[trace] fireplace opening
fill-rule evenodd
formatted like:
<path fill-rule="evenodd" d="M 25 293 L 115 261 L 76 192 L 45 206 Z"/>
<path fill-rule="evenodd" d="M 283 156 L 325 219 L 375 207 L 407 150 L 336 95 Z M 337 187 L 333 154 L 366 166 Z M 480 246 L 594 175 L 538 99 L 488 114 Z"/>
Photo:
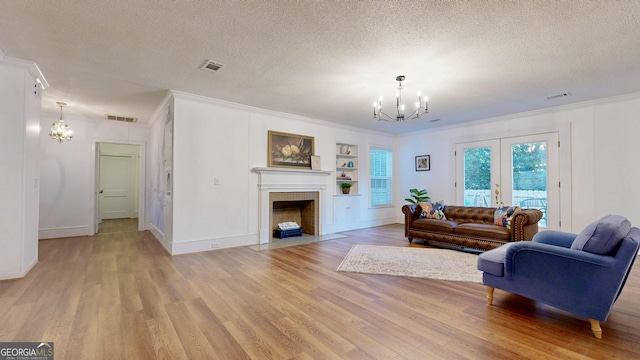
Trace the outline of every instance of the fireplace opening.
<path fill-rule="evenodd" d="M 275 193 L 270 193 L 271 210 L 270 219 L 270 227 L 272 232 L 277 229 L 278 224 L 286 222 L 295 222 L 299 224 L 303 230 L 304 234 L 318 236 L 318 219 L 319 215 L 318 206 L 318 192 L 289 192 Z"/>

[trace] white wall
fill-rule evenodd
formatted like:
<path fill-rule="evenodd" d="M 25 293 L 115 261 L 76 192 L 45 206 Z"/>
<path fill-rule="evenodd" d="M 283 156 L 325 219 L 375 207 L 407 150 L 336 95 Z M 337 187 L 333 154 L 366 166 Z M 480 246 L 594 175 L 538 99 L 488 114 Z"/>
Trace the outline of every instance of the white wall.
<path fill-rule="evenodd" d="M 637 115 L 640 111 L 640 93 L 625 96 L 569 106 L 483 120 L 458 126 L 438 128 L 420 133 L 402 136 L 396 141 L 398 160 L 396 173 L 403 174 L 396 184 L 395 192 L 402 195 L 395 198 L 404 198 L 410 188 L 426 188 L 432 199 L 441 200 L 451 204 L 455 203 L 455 163 L 453 149 L 456 142 L 467 139 L 510 137 L 529 132 L 547 131 L 555 129 L 560 132 L 564 145 L 569 142 L 569 147 L 561 148 L 560 168 L 564 185 L 561 189 L 562 230 L 578 232 L 588 224 L 600 217 L 610 213 L 620 214 L 630 219 L 633 225 L 640 226 L 640 212 L 637 205 L 640 201 L 640 189 L 634 180 L 640 175 L 640 157 L 636 138 L 640 131 L 640 123 Z M 414 172 L 414 156 L 431 154 L 431 172 Z M 403 222 L 400 211 L 403 201 L 397 204 L 398 221 Z"/>
<path fill-rule="evenodd" d="M 39 189 L 38 152 L 40 128 L 39 123 L 42 84 L 47 85 L 36 64 L 27 61 L 5 57 L 0 50 L 0 101 L 2 132 L 0 132 L 0 175 L 1 179 L 0 184 L 0 230 L 0 280 L 22 277 L 37 263 L 38 251 L 37 227 L 38 219 L 38 197 Z"/>
<path fill-rule="evenodd" d="M 172 222 L 171 203 L 170 198 L 166 196 L 167 184 L 167 173 L 171 168 L 171 163 L 166 162 L 172 160 L 170 154 L 167 154 L 165 150 L 167 147 L 166 142 L 171 141 L 165 137 L 165 128 L 167 124 L 172 118 L 173 99 L 171 95 L 167 95 L 152 118 L 149 137 L 147 163 L 147 198 L 146 205 L 147 209 L 146 222 L 146 226 L 162 244 L 169 253 L 171 253 L 171 226 Z"/>
<path fill-rule="evenodd" d="M 49 138 L 48 133 L 52 123 L 59 119 L 59 114 L 43 113 L 41 121 L 42 127 L 40 153 L 40 171 L 41 177 L 39 239 L 90 235 L 94 234 L 94 212 L 93 183 L 95 171 L 95 142 L 127 142 L 143 144 L 148 140 L 149 130 L 145 127 L 112 121 L 99 121 L 71 115 L 73 104 L 71 103 L 64 109 L 63 118 L 73 131 L 73 140 L 61 143 Z"/>
<path fill-rule="evenodd" d="M 238 105 L 178 92 L 173 92 L 175 100 L 174 141 L 173 254 L 209 250 L 213 247 L 232 247 L 258 243 L 258 201 L 257 174 L 252 171 L 253 167 L 267 167 L 267 131 L 272 130 L 315 137 L 315 154 L 321 156 L 323 170 L 335 171 L 336 142 L 346 142 L 359 145 L 361 157 L 360 161 L 359 188 L 362 198 L 359 211 L 361 215 L 358 221 L 351 224 L 351 229 L 395 222 L 394 208 L 368 209 L 368 149 L 370 145 L 393 147 L 395 137 L 338 126 L 332 123 Z M 323 233 L 333 233 L 333 195 L 335 191 L 335 176 L 329 176 L 326 180 L 328 189 L 326 198 L 320 200 L 325 206 Z M 215 185 L 215 179 L 219 179 L 219 185 Z"/>

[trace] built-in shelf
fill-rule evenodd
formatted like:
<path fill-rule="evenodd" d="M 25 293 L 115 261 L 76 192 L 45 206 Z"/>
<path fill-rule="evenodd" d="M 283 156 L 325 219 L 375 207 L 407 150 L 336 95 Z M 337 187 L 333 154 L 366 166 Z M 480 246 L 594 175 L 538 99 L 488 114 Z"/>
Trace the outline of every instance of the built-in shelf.
<path fill-rule="evenodd" d="M 358 186 L 358 145 L 338 142 L 340 143 L 336 143 L 336 194 L 342 196 L 359 195 Z M 350 194 L 342 194 L 341 183 L 351 183 L 352 185 L 350 190 Z M 342 179 L 341 176 L 343 175 L 351 179 Z"/>

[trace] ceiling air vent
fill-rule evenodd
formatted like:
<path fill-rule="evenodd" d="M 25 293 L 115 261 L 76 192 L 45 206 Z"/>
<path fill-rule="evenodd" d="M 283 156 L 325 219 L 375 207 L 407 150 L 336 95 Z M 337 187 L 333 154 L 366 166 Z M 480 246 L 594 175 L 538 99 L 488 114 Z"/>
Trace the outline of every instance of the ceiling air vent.
<path fill-rule="evenodd" d="M 223 65 L 214 61 L 210 60 L 206 60 L 205 62 L 200 68 L 204 70 L 213 71 L 215 72 L 219 70 Z"/>
<path fill-rule="evenodd" d="M 558 94 L 547 96 L 546 98 L 547 100 L 551 100 L 560 98 L 569 96 L 572 94 L 568 92 L 565 93 Z"/>
<path fill-rule="evenodd" d="M 136 123 L 138 120 L 138 118 L 134 117 L 129 117 L 112 115 L 106 114 L 105 117 L 106 120 L 120 121 L 123 122 L 132 123 Z"/>

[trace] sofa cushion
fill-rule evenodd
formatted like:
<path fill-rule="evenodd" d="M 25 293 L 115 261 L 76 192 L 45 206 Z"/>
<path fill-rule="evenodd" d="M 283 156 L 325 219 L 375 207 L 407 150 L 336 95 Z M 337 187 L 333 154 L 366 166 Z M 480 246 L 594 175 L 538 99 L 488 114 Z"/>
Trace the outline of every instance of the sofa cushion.
<path fill-rule="evenodd" d="M 440 201 L 435 203 L 429 202 L 423 202 L 419 203 L 422 210 L 421 215 L 422 218 L 447 220 L 443 212 L 445 207 L 444 203 Z"/>
<path fill-rule="evenodd" d="M 447 205 L 443 211 L 448 221 L 454 221 L 458 223 L 478 223 L 493 224 L 494 218 L 495 208 L 475 207 Z"/>
<path fill-rule="evenodd" d="M 494 217 L 494 224 L 500 226 L 507 227 L 505 228 L 511 229 L 512 220 L 515 216 L 520 210 L 519 206 L 514 207 L 508 206 L 499 207 L 495 210 Z"/>
<path fill-rule="evenodd" d="M 511 245 L 516 243 L 509 243 L 496 248 L 485 252 L 479 255 L 477 265 L 478 270 L 500 277 L 504 276 L 504 268 L 505 258 L 507 250 Z"/>
<path fill-rule="evenodd" d="M 462 223 L 455 226 L 454 233 L 457 235 L 475 236 L 484 238 L 488 238 L 506 241 L 510 241 L 510 231 L 505 228 L 501 226 L 497 226 L 492 224 L 472 223 Z"/>
<path fill-rule="evenodd" d="M 631 225 L 628 219 L 618 215 L 608 215 L 589 225 L 585 229 L 580 232 L 571 245 L 571 249 L 575 249 L 585 251 L 591 253 L 604 255 L 609 254 L 615 250 L 625 236 L 630 232 Z"/>
<path fill-rule="evenodd" d="M 445 220 L 440 220 L 432 219 L 420 218 L 413 221 L 411 228 L 419 230 L 425 230 L 437 232 L 453 233 L 453 229 L 457 226 L 456 222 L 449 221 Z"/>

